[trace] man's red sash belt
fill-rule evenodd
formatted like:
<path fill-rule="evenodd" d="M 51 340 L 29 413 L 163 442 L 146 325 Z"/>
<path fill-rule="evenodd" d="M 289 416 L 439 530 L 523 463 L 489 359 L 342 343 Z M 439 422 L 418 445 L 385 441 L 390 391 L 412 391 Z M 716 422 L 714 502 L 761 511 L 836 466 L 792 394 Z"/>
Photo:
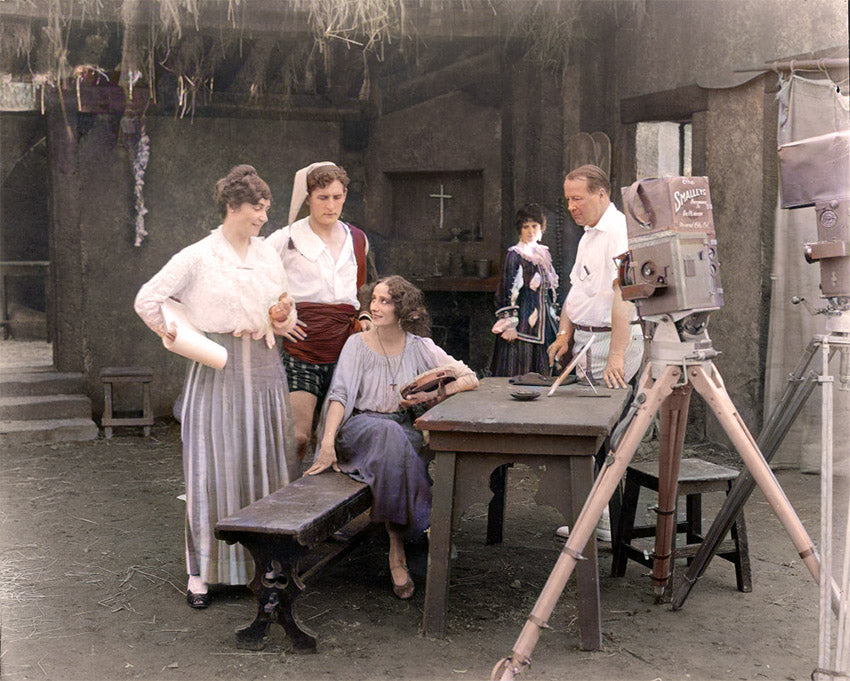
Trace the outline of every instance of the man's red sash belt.
<path fill-rule="evenodd" d="M 296 303 L 298 319 L 306 324 L 307 339 L 295 343 L 283 338 L 283 345 L 286 352 L 297 359 L 314 364 L 327 364 L 336 362 L 345 342 L 350 335 L 360 330 L 355 308 L 348 304 L 326 304 L 306 302 Z"/>

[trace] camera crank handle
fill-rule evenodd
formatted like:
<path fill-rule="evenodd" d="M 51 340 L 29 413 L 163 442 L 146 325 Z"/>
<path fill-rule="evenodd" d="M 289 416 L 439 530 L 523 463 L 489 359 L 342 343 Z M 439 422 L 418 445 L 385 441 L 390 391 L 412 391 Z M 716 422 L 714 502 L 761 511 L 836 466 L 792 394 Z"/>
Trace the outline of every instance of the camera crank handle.
<path fill-rule="evenodd" d="M 809 313 L 814 316 L 820 313 L 820 311 L 813 308 L 805 298 L 801 297 L 795 295 L 791 297 L 790 302 L 795 305 L 802 303 Z"/>

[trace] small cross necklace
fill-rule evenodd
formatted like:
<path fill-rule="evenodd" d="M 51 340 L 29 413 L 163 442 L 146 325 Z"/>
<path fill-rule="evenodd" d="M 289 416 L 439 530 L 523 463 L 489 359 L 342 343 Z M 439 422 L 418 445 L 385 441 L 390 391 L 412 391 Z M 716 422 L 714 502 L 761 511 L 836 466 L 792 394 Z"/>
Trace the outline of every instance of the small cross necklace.
<path fill-rule="evenodd" d="M 398 386 L 397 378 L 401 367 L 402 359 L 404 348 L 402 348 L 402 351 L 399 355 L 399 360 L 394 372 L 389 357 L 385 348 L 379 331 L 376 328 L 376 334 L 387 366 L 388 372 L 391 378 L 391 382 L 390 385 L 392 392 L 395 392 Z M 405 345 L 406 343 L 406 337 L 405 339 Z"/>

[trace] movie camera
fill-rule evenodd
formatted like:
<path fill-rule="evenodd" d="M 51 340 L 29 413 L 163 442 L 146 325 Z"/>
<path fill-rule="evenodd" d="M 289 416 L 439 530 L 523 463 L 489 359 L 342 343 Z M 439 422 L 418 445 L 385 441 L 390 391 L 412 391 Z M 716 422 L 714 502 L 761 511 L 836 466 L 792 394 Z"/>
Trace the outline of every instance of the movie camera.
<path fill-rule="evenodd" d="M 802 251 L 807 262 L 820 264 L 820 285 L 822 296 L 828 300 L 830 307 L 820 312 L 840 312 L 850 310 L 850 130 L 807 138 L 779 146 L 779 163 L 781 207 L 790 209 L 815 206 L 818 241 L 805 244 Z"/>
<path fill-rule="evenodd" d="M 582 553 L 650 425 L 660 415 L 660 435 L 657 498 L 657 522 L 651 574 L 657 601 L 661 599 L 670 585 L 676 518 L 677 483 L 691 395 L 694 390 L 705 400 L 788 533 L 813 578 L 820 583 L 820 559 L 812 541 L 726 391 L 722 378 L 711 360 L 717 355 L 706 330 L 709 313 L 723 306 L 723 298 L 708 178 L 704 177 L 673 177 L 638 181 L 623 191 L 630 251 L 621 256 L 618 277 L 623 298 L 634 302 L 642 319 L 651 328 L 648 361 L 635 388 L 635 397 L 625 418 L 626 430 L 612 439 L 612 446 L 562 549 L 558 559 L 509 656 L 499 661 L 492 670 L 491 680 L 511 681 L 531 663 L 531 654 L 576 564 L 585 557 Z M 825 584 L 835 593 L 839 592 L 831 578 Z"/>
<path fill-rule="evenodd" d="M 667 315 L 674 321 L 702 312 L 706 313 L 720 308 L 724 303 L 708 177 L 668 177 L 640 180 L 622 189 L 630 250 L 619 258 L 619 282 L 623 298 L 634 302 L 641 317 L 645 319 L 658 315 Z"/>

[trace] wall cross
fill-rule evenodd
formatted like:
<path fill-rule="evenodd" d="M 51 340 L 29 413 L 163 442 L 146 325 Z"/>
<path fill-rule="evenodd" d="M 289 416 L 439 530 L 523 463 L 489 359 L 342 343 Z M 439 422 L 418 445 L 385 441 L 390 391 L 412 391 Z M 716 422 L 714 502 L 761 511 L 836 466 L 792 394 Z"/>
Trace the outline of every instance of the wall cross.
<path fill-rule="evenodd" d="M 439 230 L 443 229 L 444 222 L 445 208 L 445 200 L 453 198 L 452 195 L 445 194 L 444 186 L 441 182 L 439 193 L 435 194 L 430 194 L 429 197 L 433 198 L 437 198 L 440 200 L 440 204 Z"/>

